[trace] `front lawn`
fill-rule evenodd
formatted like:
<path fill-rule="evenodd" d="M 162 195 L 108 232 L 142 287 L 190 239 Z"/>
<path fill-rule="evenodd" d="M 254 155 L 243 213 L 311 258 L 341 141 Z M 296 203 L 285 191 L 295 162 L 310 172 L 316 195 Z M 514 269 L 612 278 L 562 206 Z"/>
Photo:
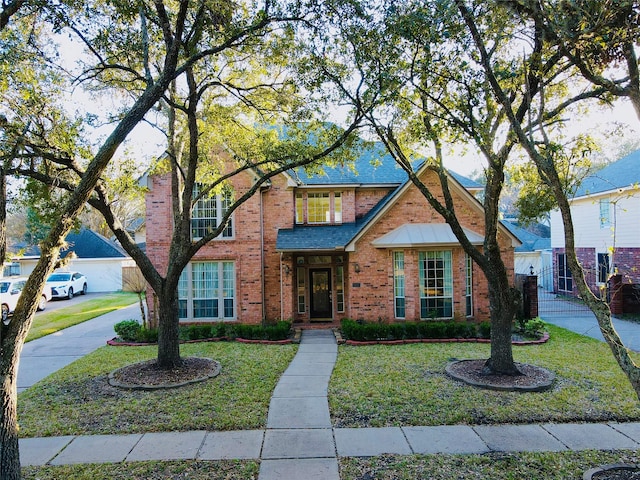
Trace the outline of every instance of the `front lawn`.
<path fill-rule="evenodd" d="M 600 465 L 619 463 L 637 463 L 637 452 L 630 451 L 618 452 L 583 451 L 579 452 L 551 452 L 495 453 L 484 455 L 426 455 L 394 456 L 388 455 L 370 458 L 340 458 L 340 479 L 345 480 L 360 480 L 364 479 L 387 480 L 413 480 L 418 479 L 441 480 L 515 480 L 530 479 L 561 480 L 582 479 L 585 471 Z"/>
<path fill-rule="evenodd" d="M 529 363 L 549 369 L 557 374 L 555 386 L 549 391 L 541 393 L 498 392 L 478 389 L 450 379 L 444 372 L 446 364 L 453 359 L 488 358 L 491 347 L 484 344 L 460 343 L 356 346 L 341 346 L 329 388 L 329 400 L 333 424 L 337 427 L 371 427 L 417 425 L 518 423 L 601 421 L 636 421 L 640 419 L 640 404 L 628 381 L 614 360 L 607 344 L 549 325 L 551 340 L 543 345 L 514 347 L 515 361 L 522 363 Z"/>
<path fill-rule="evenodd" d="M 258 461 L 242 461 L 230 460 L 228 461 L 205 462 L 197 461 L 149 462 L 131 462 L 112 464 L 94 464 L 36 467 L 22 467 L 22 480 L 56 480 L 60 479 L 93 480 L 135 480 L 168 479 L 211 480 L 254 480 L 258 477 L 259 465 Z"/>
<path fill-rule="evenodd" d="M 221 363 L 221 375 L 205 382 L 176 389 L 149 391 L 122 390 L 108 385 L 107 376 L 109 372 L 127 364 L 155 358 L 158 347 L 136 347 L 106 346 L 73 363 L 43 380 L 19 395 L 18 410 L 21 437 L 53 436 L 58 435 L 130 433 L 201 430 L 261 429 L 265 427 L 270 398 L 279 378 L 292 359 L 297 349 L 296 345 L 250 345 L 232 342 L 213 342 L 181 345 L 181 356 L 209 357 Z"/>

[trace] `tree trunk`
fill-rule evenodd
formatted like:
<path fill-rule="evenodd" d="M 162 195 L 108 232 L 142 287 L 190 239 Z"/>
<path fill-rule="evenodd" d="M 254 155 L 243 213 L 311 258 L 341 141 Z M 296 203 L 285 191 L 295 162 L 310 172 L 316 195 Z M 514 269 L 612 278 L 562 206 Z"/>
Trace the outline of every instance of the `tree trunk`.
<path fill-rule="evenodd" d="M 484 272 L 488 280 L 489 299 L 491 323 L 491 356 L 484 365 L 483 374 L 517 375 L 521 374 L 514 362 L 512 348 L 512 329 L 519 299 L 519 292 L 509 285 L 507 274 L 503 268 L 498 268 L 490 263 L 488 272 Z"/>
<path fill-rule="evenodd" d="M 0 394 L 0 400 L 2 408 L 0 414 L 0 470 L 3 480 L 19 480 L 21 476 L 18 436 L 17 409 L 17 358 L 20 354 L 13 348 L 15 344 L 13 339 L 5 339 L 3 330 L 1 349 L 2 353 L 0 360 L 0 376 L 2 387 Z M 5 326 L 0 321 L 0 329 L 6 330 Z M 22 347 L 22 342 L 15 347 Z"/>
<path fill-rule="evenodd" d="M 158 314 L 159 318 L 158 333 L 158 351 L 157 362 L 159 367 L 165 369 L 172 369 L 181 364 L 179 337 L 179 320 L 178 295 L 177 288 L 170 289 L 166 288 L 164 292 L 158 297 Z"/>

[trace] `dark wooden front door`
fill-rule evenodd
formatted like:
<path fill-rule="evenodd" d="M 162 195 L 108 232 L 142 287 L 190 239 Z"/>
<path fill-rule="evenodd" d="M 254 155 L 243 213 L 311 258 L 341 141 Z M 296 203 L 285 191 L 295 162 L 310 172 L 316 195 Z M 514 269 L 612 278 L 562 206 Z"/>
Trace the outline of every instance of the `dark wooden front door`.
<path fill-rule="evenodd" d="M 311 298 L 310 307 L 310 317 L 313 319 L 332 319 L 332 302 L 331 279 L 331 269 L 310 269 Z"/>

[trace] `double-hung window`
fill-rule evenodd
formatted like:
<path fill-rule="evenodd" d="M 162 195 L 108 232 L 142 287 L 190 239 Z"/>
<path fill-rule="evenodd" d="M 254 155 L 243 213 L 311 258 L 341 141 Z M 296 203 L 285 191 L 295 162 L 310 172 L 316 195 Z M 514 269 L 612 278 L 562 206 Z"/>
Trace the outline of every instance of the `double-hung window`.
<path fill-rule="evenodd" d="M 217 229 L 226 213 L 233 202 L 232 192 L 228 189 L 224 189 L 222 192 L 209 196 L 205 194 L 196 201 L 192 209 L 191 228 L 192 239 L 196 239 L 204 237 Z M 226 226 L 219 236 L 222 238 L 233 238 L 233 221 L 231 217 L 227 221 Z M 203 188 L 201 184 L 195 184 L 192 197 L 197 198 L 200 194 Z"/>
<path fill-rule="evenodd" d="M 599 204 L 599 217 L 600 228 L 607 228 L 611 226 L 611 204 L 609 198 L 605 199 L 600 199 Z"/>
<path fill-rule="evenodd" d="M 178 284 L 179 304 L 179 317 L 185 319 L 214 320 L 231 320 L 235 318 L 236 303 L 235 296 L 235 262 L 225 262 L 192 262 L 183 270 Z"/>
<path fill-rule="evenodd" d="M 404 258 L 404 252 L 400 251 L 393 252 L 394 283 L 394 304 L 395 318 L 405 318 L 406 314 L 405 303 L 405 281 Z"/>
<path fill-rule="evenodd" d="M 465 313 L 467 317 L 473 316 L 473 263 L 472 259 L 469 255 L 465 254 Z"/>
<path fill-rule="evenodd" d="M 419 252 L 419 271 L 421 314 L 421 318 L 453 318 L 453 291 L 452 268 L 452 255 L 451 251 L 427 251 L 425 252 Z"/>

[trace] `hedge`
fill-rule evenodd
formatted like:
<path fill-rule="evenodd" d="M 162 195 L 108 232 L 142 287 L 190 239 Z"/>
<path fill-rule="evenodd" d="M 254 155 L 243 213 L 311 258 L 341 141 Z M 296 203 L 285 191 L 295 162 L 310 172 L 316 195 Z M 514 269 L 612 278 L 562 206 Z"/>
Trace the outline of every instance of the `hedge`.
<path fill-rule="evenodd" d="M 365 341 L 388 340 L 423 339 L 475 338 L 490 338 L 490 329 L 489 322 L 483 322 L 479 324 L 468 322 L 446 321 L 432 321 L 389 323 L 360 322 L 345 318 L 341 323 L 341 330 L 344 340 Z"/>
<path fill-rule="evenodd" d="M 278 341 L 288 339 L 291 329 L 291 323 L 286 321 L 279 321 L 275 324 L 269 325 L 254 325 L 219 322 L 211 324 L 199 324 L 183 325 L 179 327 L 179 337 L 181 341 L 200 340 L 219 338 L 226 338 L 230 339 L 241 338 L 249 340 L 261 340 Z M 158 339 L 158 329 L 144 329 L 136 320 L 126 320 L 115 324 L 114 329 L 120 339 L 127 342 L 156 343 Z"/>

